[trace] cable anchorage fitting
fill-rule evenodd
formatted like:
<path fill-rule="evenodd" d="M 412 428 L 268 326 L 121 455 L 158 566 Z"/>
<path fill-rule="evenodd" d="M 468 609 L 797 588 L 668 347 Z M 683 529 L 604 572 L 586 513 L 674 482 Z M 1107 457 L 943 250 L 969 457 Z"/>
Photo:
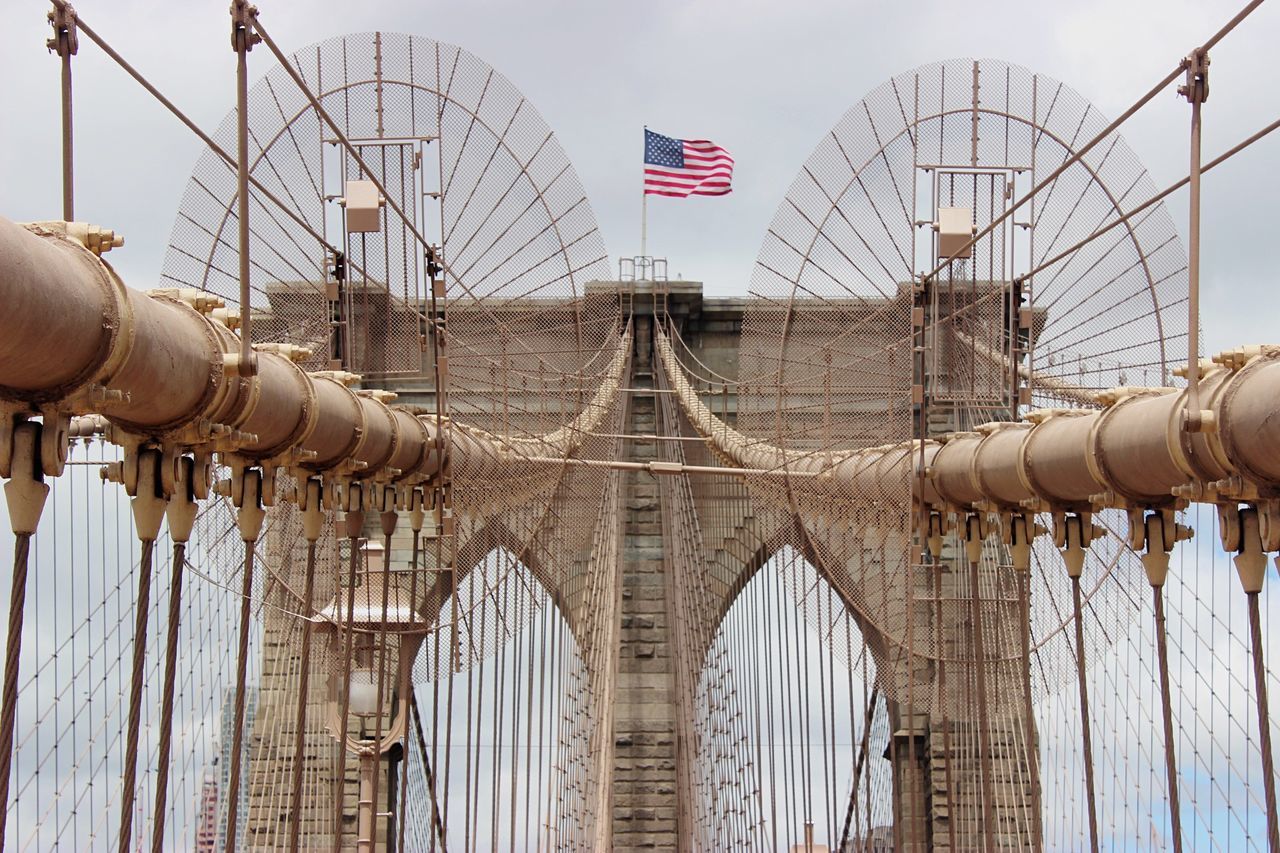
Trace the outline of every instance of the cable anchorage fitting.
<path fill-rule="evenodd" d="M 78 40 L 77 15 L 75 9 L 68 3 L 55 0 L 53 9 L 48 13 L 47 18 L 55 34 L 47 40 L 46 45 L 49 51 L 56 53 L 60 56 L 68 55 L 76 55 L 78 51 Z"/>
<path fill-rule="evenodd" d="M 1185 82 L 1177 88 L 1178 94 L 1191 103 L 1203 103 L 1207 102 L 1209 91 L 1208 77 L 1210 60 L 1208 52 L 1198 47 L 1188 55 L 1185 61 L 1186 75 Z"/>
<path fill-rule="evenodd" d="M 250 51 L 253 46 L 261 42 L 261 37 L 252 26 L 258 10 L 245 0 L 233 0 L 230 7 L 230 13 L 232 21 L 231 38 L 231 44 L 233 51 Z"/>

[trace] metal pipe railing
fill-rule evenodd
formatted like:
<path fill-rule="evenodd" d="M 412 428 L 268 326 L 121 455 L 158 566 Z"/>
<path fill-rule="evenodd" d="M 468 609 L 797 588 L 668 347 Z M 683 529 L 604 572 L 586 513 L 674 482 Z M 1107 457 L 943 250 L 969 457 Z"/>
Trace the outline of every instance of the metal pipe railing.
<path fill-rule="evenodd" d="M 598 426 L 622 385 L 629 335 L 625 333 L 597 391 L 572 421 L 546 436 L 505 438 L 387 406 L 394 394 L 350 389 L 357 376 L 339 372 L 306 373 L 291 360 L 306 351 L 275 343 L 256 347 L 258 370 L 250 376 L 242 368 L 241 340 L 220 317 L 220 299 L 202 291 L 161 290 L 148 294 L 128 288 L 107 264 L 75 236 L 85 229 L 74 223 L 40 223 L 24 226 L 0 219 L 0 335 L 0 402 L 31 412 L 52 408 L 65 415 L 97 414 L 137 439 L 191 445 L 208 443 L 248 464 L 291 466 L 319 473 L 336 472 L 358 479 L 423 482 L 441 471 L 436 432 L 445 430 L 444 447 L 455 474 L 493 476 L 517 463 L 570 455 Z"/>
<path fill-rule="evenodd" d="M 60 222 L 24 227 L 0 218 L 0 298 L 7 309 L 0 318 L 0 396 L 30 407 L 53 404 L 69 415 L 97 412 L 134 435 L 157 438 L 213 429 L 238 456 L 255 464 L 290 465 L 319 472 L 341 469 L 356 477 L 426 480 L 441 468 L 435 445 L 436 421 L 389 408 L 380 392 L 356 392 L 347 387 L 356 377 L 335 372 L 305 373 L 292 362 L 288 346 L 259 347 L 259 373 L 245 377 L 238 368 L 240 339 L 215 315 L 216 299 L 200 291 L 145 294 L 129 289 L 101 259 L 76 240 L 77 228 Z M 1240 350 L 1222 357 L 1225 366 L 1208 365 L 1200 384 L 1201 406 L 1214 413 L 1217 431 L 1187 434 L 1178 427 L 1188 406 L 1187 390 L 1121 388 L 1099 395 L 1100 411 L 1054 410 L 1032 414 L 1030 426 L 993 425 L 940 442 L 906 443 L 864 450 L 814 454 L 754 440 L 730 428 L 706 408 L 684 375 L 663 333 L 654 340 L 674 392 L 697 431 L 727 460 L 742 468 L 804 476 L 819 491 L 825 483 L 855 486 L 861 495 L 895 495 L 924 468 L 923 503 L 954 509 L 1068 509 L 1171 505 L 1177 498 L 1212 499 L 1213 493 L 1246 494 L 1243 484 L 1264 488 L 1280 485 L 1280 349 Z M 625 341 L 607 368 L 606 379 L 575 420 L 546 436 L 502 438 L 477 429 L 448 425 L 447 448 L 455 474 L 491 475 L 511 463 L 537 464 L 567 456 L 594 430 L 622 387 Z"/>
<path fill-rule="evenodd" d="M 1218 429 L 1212 432 L 1189 434 L 1179 428 L 1188 403 L 1188 391 L 1165 388 L 1120 388 L 1098 394 L 1101 410 L 1050 410 L 1033 413 L 1024 424 L 999 423 L 925 443 L 921 455 L 915 442 L 854 451 L 812 453 L 785 449 L 746 437 L 712 414 L 689 384 L 663 333 L 655 332 L 655 347 L 676 395 L 695 429 L 722 455 L 739 466 L 802 473 L 811 478 L 808 488 L 821 489 L 824 482 L 869 497 L 894 494 L 924 466 L 922 503 L 951 510 L 1072 510 L 1169 506 L 1179 499 L 1210 500 L 1220 494 L 1229 499 L 1280 485 L 1280 347 L 1239 350 L 1220 357 L 1225 366 L 1209 365 L 1200 382 L 1200 405 L 1214 413 Z"/>

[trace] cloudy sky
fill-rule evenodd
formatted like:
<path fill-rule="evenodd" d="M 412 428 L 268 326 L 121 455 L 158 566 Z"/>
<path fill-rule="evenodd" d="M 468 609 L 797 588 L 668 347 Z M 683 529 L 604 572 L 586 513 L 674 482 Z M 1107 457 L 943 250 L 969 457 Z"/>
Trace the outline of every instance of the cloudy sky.
<path fill-rule="evenodd" d="M 822 136 L 848 108 L 885 79 L 926 62 L 958 56 L 989 57 L 1018 63 L 1068 83 L 1109 115 L 1117 115 L 1235 12 L 1241 0 L 1076 0 L 1072 2 L 758 2 L 651 0 L 645 3 L 487 0 L 454 3 L 365 0 L 355 3 L 258 0 L 264 23 L 288 51 L 343 32 L 380 29 L 420 34 L 463 46 L 510 78 L 542 112 L 576 167 L 592 201 L 609 251 L 615 257 L 639 251 L 641 128 L 646 125 L 671 136 L 713 138 L 737 158 L 734 194 L 725 198 L 653 201 L 650 210 L 650 250 L 670 258 L 672 273 L 705 281 L 710 294 L 744 294 L 763 233 L 798 170 Z M 110 259 L 134 288 L 155 286 L 178 204 L 201 144 L 86 40 L 76 61 L 78 217 L 117 229 L 129 239 Z M 1205 349 L 1279 338 L 1274 251 L 1280 214 L 1280 137 L 1279 133 L 1206 177 L 1203 257 Z M 60 210 L 58 62 L 44 50 L 46 5 L 36 0 L 8 0 L 0 23 L 0 215 L 19 220 L 57 218 Z M 95 28 L 207 129 L 214 130 L 233 102 L 234 60 L 228 44 L 227 0 L 158 3 L 133 0 L 80 0 L 76 7 Z M 1205 124 L 1206 160 L 1280 115 L 1280 73 L 1276 64 L 1280 3 L 1264 6 L 1215 50 Z M 1122 129 L 1160 188 L 1186 175 L 1188 107 L 1170 89 Z M 1172 217 L 1185 235 L 1186 195 L 1171 198 Z M 250 58 L 255 79 L 272 65 L 261 48 Z"/>
<path fill-rule="evenodd" d="M 639 252 L 641 129 L 645 125 L 672 136 L 711 138 L 736 156 L 735 192 L 727 198 L 652 201 L 649 252 L 670 258 L 672 274 L 705 281 L 709 294 L 744 294 L 764 231 L 799 168 L 822 136 L 848 108 L 888 77 L 933 60 L 962 56 L 1002 58 L 1067 82 L 1110 116 L 1118 114 L 1236 11 L 1238 0 L 1084 0 L 1068 4 L 1013 2 L 805 3 L 653 2 L 402 2 L 367 0 L 360 3 L 262 1 L 263 22 L 288 51 L 343 32 L 379 29 L 425 35 L 463 46 L 509 77 L 543 113 L 575 165 L 594 206 L 609 252 L 615 257 Z M 133 287 L 153 287 L 187 177 L 201 144 L 86 41 L 77 60 L 77 217 L 116 228 L 129 242 L 111 258 Z M 1204 259 L 1206 349 L 1278 338 L 1272 304 L 1274 225 L 1280 218 L 1280 133 L 1205 178 Z M 19 220 L 57 217 L 60 209 L 58 62 L 45 52 L 44 4 L 23 0 L 8 5 L 0 45 L 0 214 Z M 81 0 L 79 13 L 208 130 L 216 127 L 233 102 L 234 69 L 225 0 L 159 4 L 116 0 Z M 1206 160 L 1280 115 L 1274 37 L 1280 30 L 1280 8 L 1265 6 L 1215 50 L 1205 125 Z M 1161 188 L 1186 175 L 1188 107 L 1170 90 L 1125 125 L 1124 133 Z M 1185 236 L 1186 194 L 1173 197 L 1173 216 Z M 250 56 L 255 79 L 272 64 L 267 50 Z"/>

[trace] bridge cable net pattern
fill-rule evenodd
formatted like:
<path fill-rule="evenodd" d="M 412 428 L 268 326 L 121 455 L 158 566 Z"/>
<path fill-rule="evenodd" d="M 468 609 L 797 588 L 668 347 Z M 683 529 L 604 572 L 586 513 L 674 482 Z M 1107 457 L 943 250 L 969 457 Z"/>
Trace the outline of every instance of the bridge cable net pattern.
<path fill-rule="evenodd" d="M 475 451 L 461 477 L 434 479 L 411 531 L 411 494 L 394 490 L 395 470 L 364 478 L 359 467 L 296 455 L 268 487 L 256 572 L 246 573 L 234 507 L 225 496 L 204 501 L 186 555 L 176 610 L 169 609 L 171 543 L 157 541 L 153 571 L 144 579 L 128 535 L 127 506 L 110 486 L 87 482 L 85 466 L 55 484 L 54 504 L 93 506 L 87 540 L 103 544 L 98 555 L 58 547 L 73 520 L 46 521 L 35 541 L 32 597 L 45 609 L 74 576 L 101 577 L 43 626 L 50 639 L 26 647 L 10 837 L 23 847 L 88 846 L 125 832 L 169 846 L 238 844 L 255 849 L 283 849 L 297 833 L 312 846 L 355 843 L 359 762 L 335 738 L 358 744 L 405 732 L 379 800 L 395 796 L 420 822 L 377 820 L 380 839 L 413 841 L 413 849 L 478 848 L 514 838 L 546 839 L 538 843 L 594 850 L 600 829 L 601 756 L 611 747 L 607 695 L 616 642 L 611 614 L 618 589 L 617 541 L 617 472 L 553 463 L 574 456 L 615 458 L 629 345 L 612 291 L 587 292 L 586 281 L 608 277 L 604 250 L 586 197 L 562 149 L 536 111 L 505 78 L 465 51 L 424 38 L 368 32 L 297 51 L 290 62 L 365 163 L 357 162 L 281 67 L 271 71 L 250 91 L 250 246 L 254 344 L 288 355 L 303 369 L 359 373 L 368 396 L 393 376 L 411 412 Z M 210 152 L 196 166 L 171 238 L 162 284 L 232 299 L 237 289 L 235 170 Z M 137 610 L 147 610 L 138 769 L 125 819 L 119 777 Z M 407 214 L 402 220 L 385 204 L 379 233 L 346 233 L 340 201 L 347 181 L 369 177 L 368 167 Z M 351 678 L 367 678 L 394 710 L 332 722 Z M 177 632 L 176 700 L 171 722 L 158 722 L 168 624 Z M 247 668 L 236 801 L 230 795 L 238 662 Z M 309 544 L 302 498 L 317 479 L 324 493 L 318 536 Z M 401 604 L 413 615 L 376 631 L 352 621 Z M 118 461 L 96 441 L 73 462 Z M 247 649 L 235 647 L 244 595 L 249 595 Z M 234 151 L 235 113 L 215 133 L 215 141 Z M 207 314 L 220 303 L 182 293 L 180 298 Z M 108 435 L 146 448 L 163 435 Z M 173 769 L 158 769 L 160 741 L 169 741 Z M 157 787 L 167 790 L 162 826 L 153 808 Z M 75 695 L 88 671 L 98 687 Z M 392 534 L 378 528 L 398 514 Z M 48 659 L 55 647 L 77 652 Z M 217 465 L 216 479 L 237 473 Z"/>
<path fill-rule="evenodd" d="M 1185 346 L 1185 264 L 1168 215 L 1158 206 L 1058 261 L 1047 260 L 1154 195 L 1150 179 L 1114 133 L 1040 189 L 1013 220 L 921 284 L 921 277 L 947 258 L 930 228 L 941 207 L 962 207 L 978 232 L 1107 125 L 1081 97 L 1055 81 L 1001 63 L 957 61 L 923 68 L 890 81 L 849 112 L 804 167 L 766 237 L 744 320 L 738 377 L 713 376 L 681 342 L 657 344 L 687 390 L 680 397 L 704 437 L 740 464 L 757 448 L 764 473 L 746 478 L 756 509 L 743 514 L 758 541 L 772 538 L 766 506 L 782 509 L 780 567 L 809 622 L 834 637 L 815 572 L 837 591 L 875 659 L 874 682 L 894 731 L 884 751 L 895 772 L 892 821 L 860 830 L 827 818 L 833 841 L 891 835 L 898 846 L 968 846 L 982 837 L 1009 844 L 1166 843 L 1180 820 L 1185 840 L 1265 838 L 1266 827 L 1226 790 L 1236 785 L 1258 806 L 1273 783 L 1261 778 L 1256 721 L 1238 720 L 1239 745 L 1212 724 L 1219 705 L 1199 676 L 1184 685 L 1170 712 L 1176 734 L 1168 749 L 1162 735 L 1152 602 L 1162 597 L 1170 625 L 1174 684 L 1191 661 L 1214 660 L 1248 697 L 1247 629 L 1242 619 L 1224 644 L 1211 638 L 1203 572 L 1227 571 L 1226 557 L 1208 543 L 1179 547 L 1168 587 L 1153 594 L 1122 510 L 1099 510 L 1074 620 L 1071 582 L 1062 553 L 1043 537 L 1031 549 L 1031 574 L 1015 570 L 994 513 L 944 512 L 926 549 L 909 457 L 924 451 L 917 442 L 860 464 L 850 451 L 913 439 L 953 439 L 987 422 L 1008 422 L 1038 406 L 1102 406 L 1094 392 L 1130 382 L 1168 383 Z M 1179 775 L 1182 805 L 1172 801 L 1164 775 L 1170 752 L 1193 756 L 1200 768 Z M 869 815 L 887 793 L 854 776 L 848 801 Z M 705 418 L 729 392 L 736 395 L 738 434 L 726 420 Z M 866 492 L 840 468 L 880 465 Z M 815 817 L 807 803 L 788 815 L 792 831 Z M 1093 722 L 1084 750 L 1078 683 Z M 1233 780 L 1228 786 L 1200 782 L 1205 765 Z M 964 557 L 967 537 L 976 536 L 982 558 L 971 562 Z M 1085 671 L 1079 671 L 1074 622 L 1082 628 Z M 1060 513 L 1042 512 L 1043 526 L 1061 525 Z M 747 577 L 760 560 L 737 562 Z M 1225 609 L 1244 615 L 1239 595 Z"/>
<path fill-rule="evenodd" d="M 506 80 L 462 50 L 427 40 L 376 33 L 331 40 L 299 54 L 261 82 L 250 97 L 253 335 L 266 372 L 329 368 L 297 379 L 325 416 L 271 450 L 249 433 L 253 406 L 226 423 L 145 420 L 145 402 L 126 393 L 139 368 L 112 347 L 91 388 L 111 404 L 72 431 L 106 437 L 76 447 L 27 558 L 18 537 L 14 606 L 38 617 L 20 653 L 22 622 L 10 619 L 10 657 L 22 666 L 6 838 L 16 847 L 154 844 L 281 849 L 301 835 L 313 845 L 396 844 L 404 850 L 514 845 L 590 850 L 607 846 L 622 507 L 620 471 L 592 464 L 621 457 L 633 339 L 615 293 L 586 285 L 604 274 L 603 250 L 581 187 L 545 124 Z M 989 506 L 961 498 L 933 467 L 999 437 L 1038 434 L 1012 422 L 1039 404 L 1079 407 L 1036 424 L 1098 423 L 1132 400 L 1160 405 L 1177 394 L 1093 395 L 1110 385 L 1167 383 L 1180 354 L 1183 260 L 1161 207 L 1055 261 L 1055 255 L 1153 194 L 1147 177 L 1118 137 L 1106 138 L 961 259 L 955 238 L 992 223 L 1105 125 L 1093 109 L 1058 83 L 1000 63 L 955 61 L 896 77 L 848 114 L 807 163 L 766 237 L 744 320 L 738 376 L 712 375 L 669 316 L 654 324 L 659 428 L 661 442 L 662 463 L 743 467 L 743 473 L 661 477 L 680 737 L 679 822 L 706 849 L 787 845 L 806 829 L 841 845 L 1077 847 L 1176 840 L 1235 847 L 1262 838 L 1274 787 L 1253 714 L 1265 673 L 1203 506 L 1177 516 L 1203 534 L 1152 597 L 1133 523 L 1174 517 L 1170 495 Z M 234 181 L 220 158 L 198 164 L 171 241 L 165 283 L 200 291 L 156 295 L 140 317 L 166 306 L 221 357 L 231 335 L 214 312 L 237 285 Z M 41 425 L 57 444 L 86 403 L 37 388 L 5 420 L 38 445 Z M 128 532 L 172 488 L 197 492 L 189 545 Z M 386 189 L 381 232 L 349 233 L 338 200 L 350 181 L 371 178 Z M 1274 372 L 1275 351 L 1206 374 L 1215 410 L 1225 414 L 1240 387 Z M 267 384 L 200 363 L 211 385 L 191 411 L 225 413 Z M 1156 607 L 1168 612 L 1175 737 L 1163 738 L 1156 645 Z M 53 228 L 1 225 L 4 251 L 79 252 Z M 215 450 L 220 488 L 206 497 L 198 485 Z M 258 501 L 243 495 L 262 483 L 263 529 L 247 536 Z M 1220 508 L 1260 498 L 1217 485 Z M 408 406 L 388 409 L 378 386 L 394 382 Z M 1280 481 L 1273 468 L 1236 468 L 1260 483 Z M 1162 775 L 1172 754 L 1184 762 L 1171 787 Z M 396 818 L 362 807 L 397 799 Z M 1024 526 L 1038 519 L 1063 545 Z M 323 122 L 308 90 L 341 125 Z M 17 592 L 33 567 L 26 608 Z"/>

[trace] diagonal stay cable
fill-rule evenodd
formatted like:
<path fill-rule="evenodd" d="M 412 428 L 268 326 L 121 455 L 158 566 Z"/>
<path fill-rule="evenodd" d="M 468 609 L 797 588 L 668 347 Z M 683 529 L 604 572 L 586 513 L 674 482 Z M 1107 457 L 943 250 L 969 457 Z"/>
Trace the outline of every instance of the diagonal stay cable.
<path fill-rule="evenodd" d="M 235 168 L 236 159 L 214 141 L 212 137 L 202 129 L 116 51 L 89 26 L 81 16 L 77 16 L 77 27 L 91 40 L 172 114 L 206 144 L 208 148 L 225 161 L 230 167 Z M 329 242 L 286 204 L 250 174 L 249 180 L 252 186 L 276 205 L 318 242 L 331 252 L 340 253 L 340 249 Z"/>
<path fill-rule="evenodd" d="M 1125 122 L 1186 71 L 1188 61 L 1185 57 L 1167 75 L 1081 148 L 1075 152 L 1020 199 L 973 236 L 950 256 L 942 260 L 928 273 L 923 276 L 923 280 L 931 280 L 949 264 L 991 233 L 1026 203 L 1055 181 L 1064 172 L 1115 131 Z M 1195 52 L 1206 53 L 1261 4 L 1263 0 L 1252 0 Z"/>
<path fill-rule="evenodd" d="M 1024 274 L 1021 278 L 1028 278 L 1050 267 L 1071 255 L 1079 249 L 1162 201 L 1167 197 L 1187 185 L 1191 178 L 1187 176 L 1176 182 L 1118 218 L 1101 227 L 1071 246 L 1039 264 Z M 1209 171 L 1273 132 L 1280 127 L 1280 119 L 1276 119 L 1202 167 L 1202 174 Z"/>
<path fill-rule="evenodd" d="M 351 141 L 325 109 L 298 72 L 262 25 L 255 11 L 252 17 L 253 27 L 264 43 L 293 80 L 317 114 L 334 133 L 336 139 L 367 176 L 392 210 L 427 253 L 430 261 L 438 264 L 450 274 L 464 292 L 480 305 L 487 305 L 464 281 L 453 275 L 447 264 L 437 256 L 435 247 L 430 243 L 365 161 Z M 499 328 L 507 329 L 509 325 L 486 307 L 486 312 Z"/>
<path fill-rule="evenodd" d="M 77 16 L 77 26 L 124 71 L 193 133 L 232 170 L 238 161 L 183 112 L 138 70 L 87 24 L 82 16 Z M 255 24 L 268 46 L 322 118 L 335 130 L 338 139 L 368 174 L 373 174 L 353 147 L 346 135 L 338 129 L 299 76 L 293 65 L 289 63 L 269 36 L 262 31 L 255 17 Z M 249 184 L 271 202 L 328 251 L 336 255 L 343 254 L 341 249 L 330 242 L 285 202 L 250 173 Z M 374 182 L 399 216 L 409 227 L 415 238 L 434 256 L 434 250 L 419 230 L 409 222 L 402 209 L 388 196 L 382 183 L 374 177 Z M 465 283 L 455 277 L 460 287 L 477 302 L 481 301 Z M 362 275 L 366 272 L 350 259 L 346 259 L 348 268 L 354 272 Z M 64 0 L 52 0 L 57 7 L 65 5 Z M 501 319 L 494 317 L 499 326 L 505 326 Z"/>
<path fill-rule="evenodd" d="M 426 238 L 389 191 L 373 169 L 369 166 L 351 141 L 323 106 L 294 66 L 261 24 L 256 12 L 251 19 L 255 30 L 310 104 L 317 114 L 334 133 L 337 140 L 375 186 L 388 205 L 428 254 L 429 259 L 437 262 L 435 247 Z M 465 290 L 466 285 L 459 282 Z"/>
<path fill-rule="evenodd" d="M 221 146 L 206 132 L 183 112 L 140 72 L 89 26 L 81 16 L 77 15 L 77 27 L 86 35 L 124 71 L 193 133 L 234 172 L 237 160 Z M 250 185 L 285 214 L 319 244 L 335 256 L 344 254 L 341 249 L 333 244 L 251 173 L 248 177 Z M 348 258 L 346 262 L 349 270 L 364 276 L 365 270 Z M 64 5 L 62 0 L 54 0 L 55 5 Z M 265 210 L 267 204 L 260 202 Z"/>

